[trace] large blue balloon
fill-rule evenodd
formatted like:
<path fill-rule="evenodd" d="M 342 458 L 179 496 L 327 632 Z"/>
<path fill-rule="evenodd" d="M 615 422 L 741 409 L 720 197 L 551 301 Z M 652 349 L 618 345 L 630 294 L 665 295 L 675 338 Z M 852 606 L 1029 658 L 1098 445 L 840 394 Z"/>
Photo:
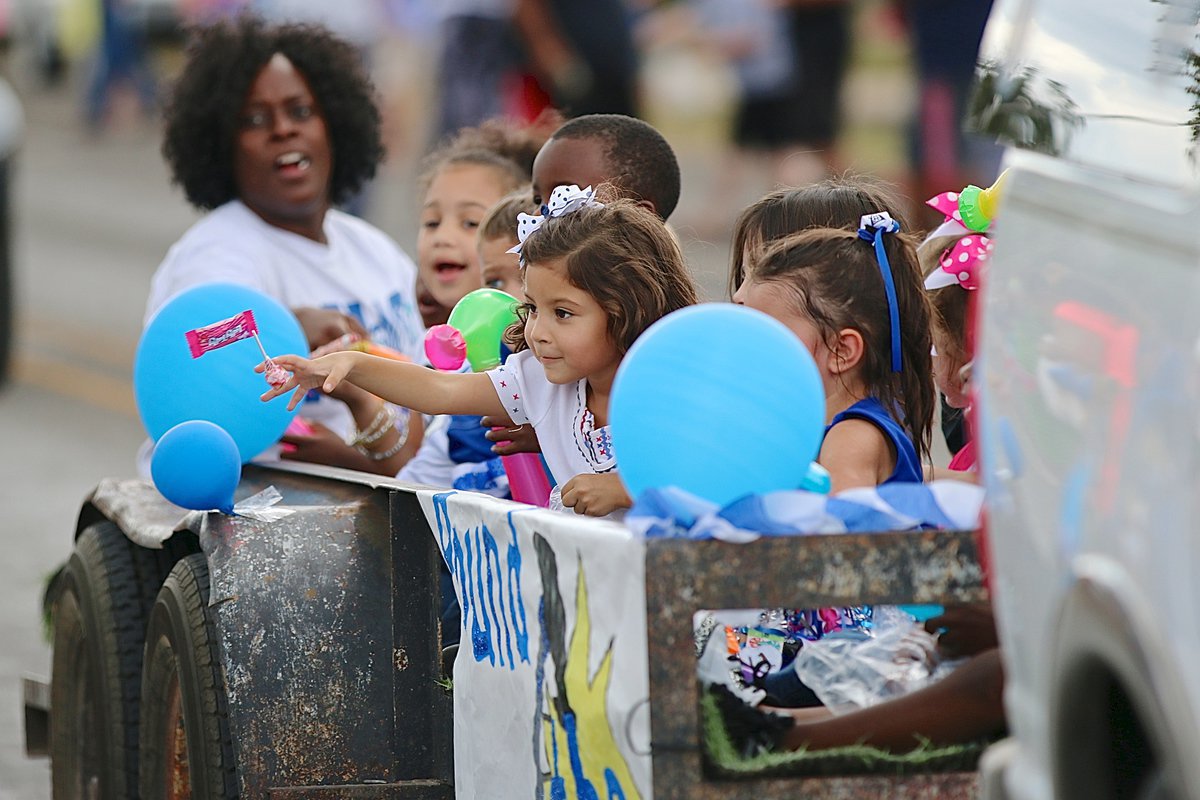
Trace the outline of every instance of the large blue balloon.
<path fill-rule="evenodd" d="M 620 474 L 634 499 L 645 489 L 676 486 L 722 506 L 747 494 L 799 488 L 819 450 L 824 431 L 825 399 L 820 377 L 808 351 L 791 331 L 768 315 L 732 304 L 707 304 L 676 311 L 651 326 L 630 349 L 616 374 L 610 404 L 613 444 Z"/>
<path fill-rule="evenodd" d="M 248 309 L 252 310 L 264 346 L 270 355 L 307 352 L 307 341 L 295 317 L 275 299 L 239 285 L 214 283 L 199 286 L 178 295 L 160 309 L 143 332 L 136 355 L 133 374 L 136 402 L 143 422 L 151 438 L 155 440 L 180 422 L 199 419 L 211 421 L 230 433 L 245 463 L 279 439 L 295 412 L 288 412 L 286 395 L 264 404 L 258 397 L 269 388 L 263 377 L 252 370 L 263 358 L 254 339 L 241 340 L 193 359 L 185 336 L 186 332 L 218 322 Z"/>
<path fill-rule="evenodd" d="M 194 420 L 178 424 L 159 437 L 154 449 L 151 462 L 151 475 L 157 489 L 169 501 L 184 508 L 205 511 L 215 509 L 232 514 L 234 493 L 240 479 L 241 460 L 237 446 L 231 436 L 219 426 L 203 420 Z"/>

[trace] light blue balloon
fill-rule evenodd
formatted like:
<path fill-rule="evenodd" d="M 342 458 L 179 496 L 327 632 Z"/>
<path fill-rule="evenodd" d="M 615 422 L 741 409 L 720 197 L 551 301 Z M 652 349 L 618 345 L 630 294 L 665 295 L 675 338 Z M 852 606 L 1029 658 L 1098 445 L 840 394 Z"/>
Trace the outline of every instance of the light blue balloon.
<path fill-rule="evenodd" d="M 269 388 L 263 376 L 252 371 L 264 358 L 252 337 L 192 358 L 185 332 L 207 326 L 250 309 L 254 315 L 263 345 L 271 356 L 308 352 L 307 341 L 293 314 L 275 300 L 259 292 L 232 284 L 213 283 L 199 286 L 178 295 L 160 309 L 143 332 L 134 362 L 134 390 L 139 413 L 151 438 L 156 440 L 175 425 L 188 420 L 207 420 L 221 426 L 234 440 L 245 463 L 278 440 L 295 413 L 287 411 L 286 395 L 265 403 L 258 398 Z"/>
<path fill-rule="evenodd" d="M 159 437 L 152 454 L 151 475 L 156 488 L 169 501 L 184 508 L 204 511 L 217 509 L 225 513 L 232 513 L 234 493 L 240 479 L 241 461 L 237 445 L 229 433 L 216 424 L 200 419 L 177 424 Z"/>
<path fill-rule="evenodd" d="M 679 310 L 656 322 L 635 343 L 618 368 L 610 402 L 610 420 L 619 473 L 634 499 L 645 489 L 676 486 L 722 507 L 747 494 L 800 488 L 818 451 L 824 434 L 825 399 L 820 377 L 810 354 L 794 334 L 779 322 L 760 312 L 730 304 L 707 304 Z"/>
<path fill-rule="evenodd" d="M 814 461 L 809 465 L 807 473 L 799 488 L 803 490 L 815 493 L 829 495 L 832 487 L 831 475 L 824 467 Z"/>

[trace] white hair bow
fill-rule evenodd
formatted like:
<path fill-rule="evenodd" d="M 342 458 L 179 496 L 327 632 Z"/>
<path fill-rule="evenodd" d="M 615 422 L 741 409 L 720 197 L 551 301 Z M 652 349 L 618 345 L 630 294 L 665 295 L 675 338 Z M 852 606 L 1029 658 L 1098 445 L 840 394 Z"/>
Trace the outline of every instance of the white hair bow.
<path fill-rule="evenodd" d="M 517 228 L 518 244 L 511 248 L 506 252 L 521 254 L 522 247 L 529 236 L 539 229 L 547 219 L 561 217 L 586 207 L 602 208 L 603 204 L 594 199 L 595 193 L 591 185 L 583 189 L 576 185 L 572 184 L 557 187 L 552 191 L 547 203 L 542 206 L 540 214 L 532 215 L 521 212 L 517 216 Z"/>

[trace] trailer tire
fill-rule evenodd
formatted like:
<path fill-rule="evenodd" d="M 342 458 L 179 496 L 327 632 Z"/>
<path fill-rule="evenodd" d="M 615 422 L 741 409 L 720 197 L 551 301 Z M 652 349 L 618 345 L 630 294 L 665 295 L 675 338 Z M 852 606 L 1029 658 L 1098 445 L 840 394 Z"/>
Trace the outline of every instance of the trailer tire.
<path fill-rule="evenodd" d="M 238 796 L 236 769 L 228 718 L 228 703 L 213 623 L 209 610 L 209 572 L 204 554 L 193 554 L 179 561 L 165 581 L 150 613 L 146 639 L 142 692 L 141 761 L 140 786 L 142 800 L 165 800 L 176 797 L 189 797 L 198 800 L 232 800 Z"/>
<path fill-rule="evenodd" d="M 53 606 L 53 639 L 50 738 L 53 797 L 57 800 L 91 797 L 113 800 L 137 798 L 140 688 L 146 614 L 157 586 L 158 566 L 154 554 L 131 543 L 118 527 L 106 521 L 87 527 L 76 540 L 76 547 L 63 571 Z"/>

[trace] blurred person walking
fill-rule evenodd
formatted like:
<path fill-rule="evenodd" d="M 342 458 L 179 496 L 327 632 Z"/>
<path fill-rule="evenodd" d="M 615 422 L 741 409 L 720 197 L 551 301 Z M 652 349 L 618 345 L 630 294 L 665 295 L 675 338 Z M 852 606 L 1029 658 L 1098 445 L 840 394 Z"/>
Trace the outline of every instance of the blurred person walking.
<path fill-rule="evenodd" d="M 795 152 L 781 167 L 780 182 L 784 185 L 798 186 L 821 179 L 839 170 L 835 147 L 841 128 L 841 92 L 850 56 L 852 4 L 847 0 L 781 0 L 787 17 L 786 26 L 796 60 L 790 105 L 780 125 L 788 130 L 794 141 L 803 144 L 800 150 L 811 155 L 808 159 L 798 158 Z"/>
<path fill-rule="evenodd" d="M 717 55 L 736 74 L 738 90 L 731 135 L 735 148 L 723 148 L 713 188 L 708 192 L 712 197 L 725 198 L 740 207 L 744 195 L 759 197 L 770 187 L 818 180 L 826 170 L 819 156 L 810 155 L 812 146 L 802 140 L 804 116 L 793 107 L 801 78 L 797 57 L 789 31 L 789 11 L 773 0 L 745 0 L 737 5 L 723 0 L 689 0 L 665 5 L 649 14 L 639 26 L 639 38 L 657 48 L 683 45 L 698 52 Z M 695 225 L 704 235 L 719 236 L 728 231 L 732 214 L 724 203 L 709 203 Z M 801 177 L 791 162 L 797 158 L 818 162 Z M 749 175 L 749 191 L 743 191 Z"/>
<path fill-rule="evenodd" d="M 143 113 L 149 117 L 157 107 L 157 82 L 147 60 L 145 32 L 136 26 L 131 5 L 125 0 L 100 0 L 101 35 L 93 63 L 92 70 L 85 96 L 85 121 L 90 131 L 97 132 L 102 129 L 111 107 L 112 90 L 123 83 L 129 83 L 136 92 Z"/>
<path fill-rule="evenodd" d="M 989 185 L 999 168 L 1000 148 L 983 137 L 963 133 L 963 119 L 973 81 L 977 54 L 993 0 L 898 0 L 898 6 L 909 27 L 919 85 L 919 107 L 910 131 L 910 156 L 914 177 L 913 197 L 930 197 L 950 186 Z"/>
<path fill-rule="evenodd" d="M 629 12 L 622 0 L 446 0 L 440 3 L 439 95 L 441 102 L 435 136 L 440 140 L 462 128 L 474 126 L 489 118 L 504 116 L 530 123 L 551 106 L 570 116 L 600 113 L 635 115 L 638 59 L 634 44 Z"/>

